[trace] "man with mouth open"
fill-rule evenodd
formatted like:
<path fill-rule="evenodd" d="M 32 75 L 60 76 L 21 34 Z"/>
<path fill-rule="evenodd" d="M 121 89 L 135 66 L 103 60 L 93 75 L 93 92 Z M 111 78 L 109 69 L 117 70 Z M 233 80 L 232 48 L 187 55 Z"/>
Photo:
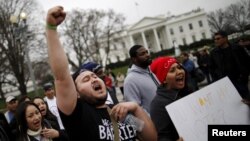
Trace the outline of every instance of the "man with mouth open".
<path fill-rule="evenodd" d="M 114 129 L 112 125 L 111 117 L 115 119 L 118 123 L 119 133 L 118 135 L 120 140 L 125 141 L 135 141 L 138 135 L 144 141 L 156 141 L 156 130 L 151 120 L 143 110 L 137 103 L 131 102 L 120 103 L 114 106 L 109 114 L 107 105 L 105 103 L 107 97 L 106 88 L 104 82 L 92 72 L 84 69 L 80 70 L 77 77 L 73 80 L 71 76 L 66 55 L 60 42 L 56 28 L 64 21 L 66 14 L 61 6 L 57 6 L 50 9 L 47 14 L 46 23 L 47 21 L 46 31 L 48 47 L 49 61 L 55 80 L 55 87 L 58 94 L 57 97 L 57 103 L 63 124 L 69 136 L 70 140 L 75 141 L 75 140 L 84 141 L 114 141 Z M 123 121 L 128 113 L 132 114 L 136 117 L 144 122 L 144 128 L 140 131 L 136 131 L 133 126 L 125 123 Z M 79 93 L 80 98 L 77 98 Z"/>

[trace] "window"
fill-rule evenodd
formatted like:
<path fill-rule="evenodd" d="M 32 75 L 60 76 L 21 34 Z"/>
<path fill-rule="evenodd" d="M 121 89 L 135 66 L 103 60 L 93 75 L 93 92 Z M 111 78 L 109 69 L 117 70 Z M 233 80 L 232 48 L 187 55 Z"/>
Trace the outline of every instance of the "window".
<path fill-rule="evenodd" d="M 135 44 L 138 44 L 139 43 L 139 39 L 137 38 L 135 38 L 134 41 Z"/>
<path fill-rule="evenodd" d="M 169 34 L 174 35 L 174 31 L 171 27 L 170 32 L 171 33 Z"/>
<path fill-rule="evenodd" d="M 116 59 L 119 63 L 120 59 L 120 56 L 116 56 Z"/>
<path fill-rule="evenodd" d="M 186 43 L 186 39 L 184 38 L 182 38 L 183 44 L 184 45 L 188 44 Z"/>
<path fill-rule="evenodd" d="M 206 35 L 205 32 L 202 32 L 202 38 L 205 39 L 206 39 Z"/>
<path fill-rule="evenodd" d="M 189 23 L 189 29 L 192 30 L 193 28 L 193 27 L 192 23 Z"/>
<path fill-rule="evenodd" d="M 201 20 L 198 22 L 200 27 L 203 27 L 203 24 Z"/>
<path fill-rule="evenodd" d="M 158 37 L 160 40 L 161 37 L 159 32 L 157 32 Z"/>
<path fill-rule="evenodd" d="M 126 46 L 125 42 L 122 42 L 122 48 L 126 48 Z"/>
<path fill-rule="evenodd" d="M 161 50 L 163 50 L 163 46 L 164 45 L 160 44 Z"/>
<path fill-rule="evenodd" d="M 179 27 L 180 32 L 183 32 L 183 28 L 184 27 L 180 26 Z"/>
<path fill-rule="evenodd" d="M 193 42 L 196 42 L 196 38 L 195 35 L 192 35 Z"/>

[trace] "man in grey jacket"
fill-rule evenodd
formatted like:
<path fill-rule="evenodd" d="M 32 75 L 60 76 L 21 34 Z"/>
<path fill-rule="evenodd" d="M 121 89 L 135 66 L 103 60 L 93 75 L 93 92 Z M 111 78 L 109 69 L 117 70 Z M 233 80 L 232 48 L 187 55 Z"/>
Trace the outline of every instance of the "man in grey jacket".
<path fill-rule="evenodd" d="M 147 50 L 141 45 L 133 45 L 129 51 L 130 57 L 132 62 L 132 66 L 128 70 L 127 77 L 125 78 L 124 87 L 124 97 L 125 101 L 134 101 L 144 108 L 145 111 L 149 113 L 150 104 L 156 93 L 157 86 L 159 85 L 159 81 L 151 71 L 149 68 L 149 64 L 150 65 L 152 61 L 150 56 Z"/>

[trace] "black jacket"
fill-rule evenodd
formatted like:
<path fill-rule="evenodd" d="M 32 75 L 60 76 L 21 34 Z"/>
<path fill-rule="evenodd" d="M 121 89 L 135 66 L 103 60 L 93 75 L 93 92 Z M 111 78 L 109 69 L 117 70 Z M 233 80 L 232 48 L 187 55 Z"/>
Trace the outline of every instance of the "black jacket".
<path fill-rule="evenodd" d="M 234 83 L 235 83 L 238 81 L 242 81 L 248 74 L 247 66 L 248 66 L 245 62 L 247 61 L 242 59 L 241 58 L 241 51 L 238 47 L 230 45 L 229 47 L 225 48 L 221 48 L 217 47 L 212 50 L 210 54 L 210 70 L 213 81 L 216 81 L 226 76 L 228 76 L 230 80 Z"/>
<path fill-rule="evenodd" d="M 170 104 L 178 99 L 179 99 L 178 92 L 179 91 L 172 90 L 168 90 L 165 88 L 161 86 L 159 87 L 158 87 L 156 96 L 154 98 L 151 103 L 150 110 L 150 115 L 153 122 L 156 128 L 158 136 L 158 141 L 176 141 L 179 137 L 179 136 L 173 123 L 168 113 L 165 108 L 166 105 Z"/>

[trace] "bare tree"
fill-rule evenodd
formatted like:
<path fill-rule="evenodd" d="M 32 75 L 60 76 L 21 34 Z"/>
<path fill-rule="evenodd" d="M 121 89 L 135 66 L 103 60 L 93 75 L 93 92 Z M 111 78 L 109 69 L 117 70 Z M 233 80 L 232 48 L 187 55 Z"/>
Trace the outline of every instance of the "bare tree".
<path fill-rule="evenodd" d="M 220 9 L 215 11 L 208 14 L 208 21 L 211 28 L 213 32 L 221 30 L 227 31 L 230 35 L 230 33 L 239 32 L 239 31 L 243 33 L 243 35 L 245 31 L 247 26 L 249 26 L 250 20 L 250 1 L 248 0 L 242 0 L 234 4 L 232 4 L 224 10 Z"/>
<path fill-rule="evenodd" d="M 10 69 L 9 69 L 6 55 L 4 54 L 1 48 L 0 49 L 0 63 L 1 61 L 0 66 L 0 92 L 1 98 L 4 98 L 5 90 L 4 92 L 3 87 L 7 82 L 7 76 L 9 72 Z"/>
<path fill-rule="evenodd" d="M 233 4 L 232 4 L 228 7 L 226 11 L 229 22 L 236 26 L 237 30 L 243 33 L 244 34 L 246 26 L 250 24 L 250 1 L 248 0 L 241 0 L 240 2 Z"/>
<path fill-rule="evenodd" d="M 115 33 L 117 34 L 123 30 L 123 23 L 125 19 L 122 14 L 116 14 L 114 11 L 110 10 L 108 12 L 94 9 L 88 10 L 84 10 L 78 9 L 71 12 L 67 17 L 69 18 L 65 23 L 64 36 L 65 34 L 65 43 L 64 43 L 67 48 L 69 57 L 69 62 L 71 65 L 73 70 L 77 68 L 85 61 L 90 60 L 101 63 L 103 59 L 100 53 L 101 48 L 108 56 L 110 49 L 111 43 L 111 39 L 115 37 Z M 76 58 L 71 58 L 74 56 Z"/>
<path fill-rule="evenodd" d="M 218 9 L 220 10 L 216 10 L 215 12 L 212 12 L 207 15 L 208 19 L 208 22 L 213 33 L 214 32 L 221 30 L 226 30 L 229 25 L 228 19 L 226 18 L 225 13 L 222 9 Z"/>
<path fill-rule="evenodd" d="M 50 75 L 52 76 L 52 73 L 49 65 L 47 61 L 46 59 L 46 61 L 42 60 L 43 61 L 36 62 L 34 66 L 34 70 L 35 76 L 38 81 L 38 84 L 42 85 L 44 83 L 44 79 L 46 79 L 46 77 Z"/>
<path fill-rule="evenodd" d="M 37 3 L 33 0 L 0 0 L 0 32 L 2 38 L 0 44 L 0 48 L 2 49 L 2 53 L 6 55 L 7 59 L 6 58 L 5 63 L 9 64 L 10 70 L 11 70 L 9 74 L 13 76 L 14 80 L 11 80 L 11 85 L 16 85 L 21 93 L 21 94 L 26 95 L 27 91 L 26 85 L 30 75 L 27 68 L 25 56 L 28 54 L 27 50 L 33 49 L 31 47 L 36 44 L 36 30 L 31 30 L 31 24 L 39 20 L 35 20 L 36 16 L 38 19 L 39 9 Z M 27 20 L 20 17 L 20 16 L 23 11 L 29 16 Z M 10 18 L 15 21 L 10 22 Z M 36 13 L 33 12 L 36 11 Z M 38 27 L 35 28 L 38 29 Z"/>
<path fill-rule="evenodd" d="M 119 15 L 115 14 L 113 10 L 109 10 L 107 13 L 106 19 L 107 23 L 103 29 L 104 30 L 103 39 L 104 37 L 104 42 L 103 47 L 105 51 L 105 56 L 104 60 L 105 60 L 104 66 L 106 66 L 108 59 L 109 61 L 109 56 L 111 45 L 117 42 L 122 38 L 119 38 L 119 36 L 121 36 L 123 29 L 124 31 L 124 27 L 123 23 L 125 19 L 122 15 L 118 14 Z"/>

